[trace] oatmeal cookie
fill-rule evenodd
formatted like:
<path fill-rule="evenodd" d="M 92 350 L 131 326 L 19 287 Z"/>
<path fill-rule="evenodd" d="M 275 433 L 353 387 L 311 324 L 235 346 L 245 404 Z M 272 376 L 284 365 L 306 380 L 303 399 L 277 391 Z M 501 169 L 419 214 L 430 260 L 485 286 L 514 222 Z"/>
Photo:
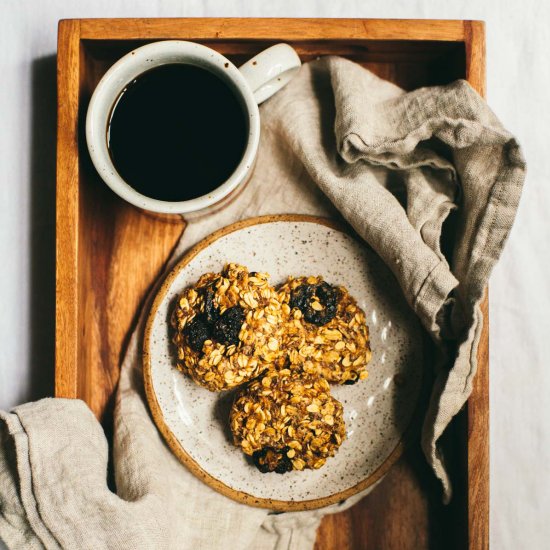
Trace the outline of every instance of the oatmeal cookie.
<path fill-rule="evenodd" d="M 269 366 L 277 362 L 282 354 L 282 311 L 277 292 L 268 283 L 269 276 L 265 273 L 249 272 L 246 267 L 229 263 L 220 274 L 210 273 L 204 274 L 194 286 L 186 289 L 180 297 L 172 314 L 171 322 L 175 332 L 173 339 L 177 353 L 177 367 L 200 385 L 212 391 L 222 391 L 239 385 L 257 376 Z"/>
<path fill-rule="evenodd" d="M 230 425 L 234 438 L 235 445 L 240 447 L 246 455 L 251 456 L 256 466 L 262 473 L 271 472 L 284 473 L 291 470 L 317 469 L 324 465 L 327 458 L 333 456 L 345 438 L 345 429 L 342 404 L 331 396 L 328 382 L 318 376 L 284 369 L 277 370 L 271 369 L 241 390 L 235 400 L 230 413 Z"/>
<path fill-rule="evenodd" d="M 291 367 L 309 373 L 317 373 L 331 383 L 340 384 L 353 384 L 368 377 L 366 366 L 371 358 L 368 329 L 364 313 L 344 286 L 332 286 L 318 276 L 291 278 L 279 288 L 279 296 L 285 318 L 284 344 Z"/>

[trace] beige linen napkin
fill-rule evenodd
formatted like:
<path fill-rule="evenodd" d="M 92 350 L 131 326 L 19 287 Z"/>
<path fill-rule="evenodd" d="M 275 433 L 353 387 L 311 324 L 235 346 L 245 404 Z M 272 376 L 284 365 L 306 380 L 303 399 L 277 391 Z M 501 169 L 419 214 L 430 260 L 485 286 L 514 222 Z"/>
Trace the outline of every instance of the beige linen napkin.
<path fill-rule="evenodd" d="M 429 411 L 425 420 L 422 443 L 427 458 L 443 485 L 445 499 L 450 498 L 451 488 L 436 441 L 470 394 L 482 319 L 478 306 L 488 277 L 509 232 L 519 200 L 525 168 L 517 142 L 504 129 L 480 97 L 464 82 L 406 93 L 355 64 L 340 58 L 326 58 L 306 64 L 295 79 L 262 107 L 262 137 L 255 175 L 237 200 L 219 213 L 190 223 L 168 264 L 172 265 L 186 249 L 211 232 L 234 221 L 261 214 L 292 213 L 343 216 L 390 267 L 408 301 L 438 345 L 440 353 Z M 200 548 L 311 549 L 321 516 L 351 506 L 361 495 L 341 505 L 314 512 L 275 514 L 238 504 L 214 492 L 188 472 L 167 449 L 150 418 L 144 397 L 141 370 L 141 341 L 145 309 L 123 362 L 115 413 L 114 461 L 117 495 L 106 486 L 108 446 L 101 428 L 82 401 L 48 399 L 21 406 L 10 413 L 0 413 L 0 535 L 11 548 L 129 549 Z M 442 231 L 452 246 L 450 260 L 441 252 Z M 442 224 L 453 210 L 455 220 L 448 228 Z M 212 158 L 215 162 L 216 144 L 213 135 Z"/>

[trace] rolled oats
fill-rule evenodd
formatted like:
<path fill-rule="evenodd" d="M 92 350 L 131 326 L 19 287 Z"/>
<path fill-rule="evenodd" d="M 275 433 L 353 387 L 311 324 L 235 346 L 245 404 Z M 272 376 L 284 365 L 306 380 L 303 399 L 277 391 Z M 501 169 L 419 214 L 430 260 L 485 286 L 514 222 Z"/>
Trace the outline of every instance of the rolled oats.
<path fill-rule="evenodd" d="M 173 340 L 177 350 L 177 367 L 200 385 L 212 391 L 222 391 L 239 385 L 257 376 L 269 366 L 280 360 L 282 353 L 283 314 L 278 294 L 268 282 L 269 276 L 265 273 L 248 272 L 246 267 L 229 263 L 220 274 L 208 273 L 203 275 L 193 287 L 186 289 L 180 297 L 172 314 L 171 322 L 175 332 Z"/>
<path fill-rule="evenodd" d="M 241 447 L 244 453 L 252 457 L 257 467 L 264 473 L 273 471 L 283 473 L 291 470 L 316 469 L 324 465 L 327 458 L 333 456 L 345 438 L 345 429 L 342 404 L 331 396 L 329 383 L 319 376 L 293 371 L 285 368 L 278 370 L 271 369 L 239 391 L 230 413 L 230 425 L 236 445 Z M 265 417 L 271 418 L 269 424 L 264 421 Z"/>
<path fill-rule="evenodd" d="M 279 288 L 279 300 L 282 304 L 282 311 L 285 319 L 283 343 L 291 368 L 310 374 L 316 373 L 332 383 L 341 384 L 352 384 L 367 377 L 368 373 L 366 367 L 371 358 L 368 329 L 365 314 L 343 285 L 336 288 L 338 298 L 334 314 L 327 323 L 320 326 L 305 319 L 303 300 L 304 292 L 302 292 L 302 303 L 293 306 L 293 294 L 308 285 L 315 289 L 321 286 L 332 288 L 319 277 L 310 277 L 289 278 L 287 282 Z M 323 313 L 323 299 L 311 292 L 309 306 L 315 312 Z"/>
<path fill-rule="evenodd" d="M 177 355 L 177 367 L 199 384 L 212 391 L 220 391 L 243 385 L 236 398 L 230 414 L 230 422 L 235 444 L 253 459 L 260 471 L 283 473 L 290 470 L 317 469 L 324 465 L 327 458 L 333 456 L 345 438 L 342 404 L 330 395 L 329 383 L 351 384 L 367 377 L 366 367 L 371 357 L 365 314 L 344 287 L 334 287 L 315 276 L 291 278 L 277 290 L 268 284 L 268 273 L 248 272 L 246 267 L 229 263 L 220 274 L 205 273 L 194 286 L 185 290 L 179 298 L 171 318 Z"/>

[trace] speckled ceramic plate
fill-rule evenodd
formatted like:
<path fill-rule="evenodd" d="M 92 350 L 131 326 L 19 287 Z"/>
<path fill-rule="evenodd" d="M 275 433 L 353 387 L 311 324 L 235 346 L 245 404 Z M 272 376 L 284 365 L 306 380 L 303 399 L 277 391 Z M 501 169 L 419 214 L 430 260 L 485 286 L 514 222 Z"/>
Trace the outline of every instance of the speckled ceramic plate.
<path fill-rule="evenodd" d="M 405 433 L 411 423 L 420 392 L 422 377 L 422 336 L 416 318 L 407 305 L 393 276 L 373 252 L 328 221 L 304 216 L 270 216 L 240 222 L 215 233 L 198 245 L 185 256 L 166 279 L 153 303 L 144 338 L 144 369 L 146 392 L 154 420 L 173 451 L 192 472 L 218 491 L 236 500 L 252 505 L 283 511 L 312 509 L 340 501 L 369 487 L 381 478 L 402 452 Z M 286 474 L 260 473 L 232 443 L 228 420 L 233 392 L 215 394 L 198 386 L 175 368 L 169 321 L 171 309 L 179 293 L 207 271 L 220 271 L 227 262 L 241 263 L 251 270 L 270 272 L 273 284 L 280 284 L 289 275 L 322 275 L 328 282 L 345 285 L 367 314 L 373 357 L 369 365 L 369 379 L 351 386 L 333 386 L 333 393 L 344 405 L 347 438 L 336 455 L 319 470 L 293 471 Z"/>

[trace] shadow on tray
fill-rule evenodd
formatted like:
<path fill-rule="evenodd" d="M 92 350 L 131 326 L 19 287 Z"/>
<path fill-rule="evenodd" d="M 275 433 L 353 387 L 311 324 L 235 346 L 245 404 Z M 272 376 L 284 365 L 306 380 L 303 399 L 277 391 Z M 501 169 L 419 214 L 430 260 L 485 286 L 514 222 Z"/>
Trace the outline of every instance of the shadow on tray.
<path fill-rule="evenodd" d="M 55 183 L 56 159 L 56 55 L 51 55 L 33 60 L 32 67 L 32 96 L 29 185 L 30 189 L 30 259 L 29 263 L 30 299 L 30 345 L 29 366 L 30 380 L 28 398 L 33 400 L 54 395 L 55 340 Z"/>

